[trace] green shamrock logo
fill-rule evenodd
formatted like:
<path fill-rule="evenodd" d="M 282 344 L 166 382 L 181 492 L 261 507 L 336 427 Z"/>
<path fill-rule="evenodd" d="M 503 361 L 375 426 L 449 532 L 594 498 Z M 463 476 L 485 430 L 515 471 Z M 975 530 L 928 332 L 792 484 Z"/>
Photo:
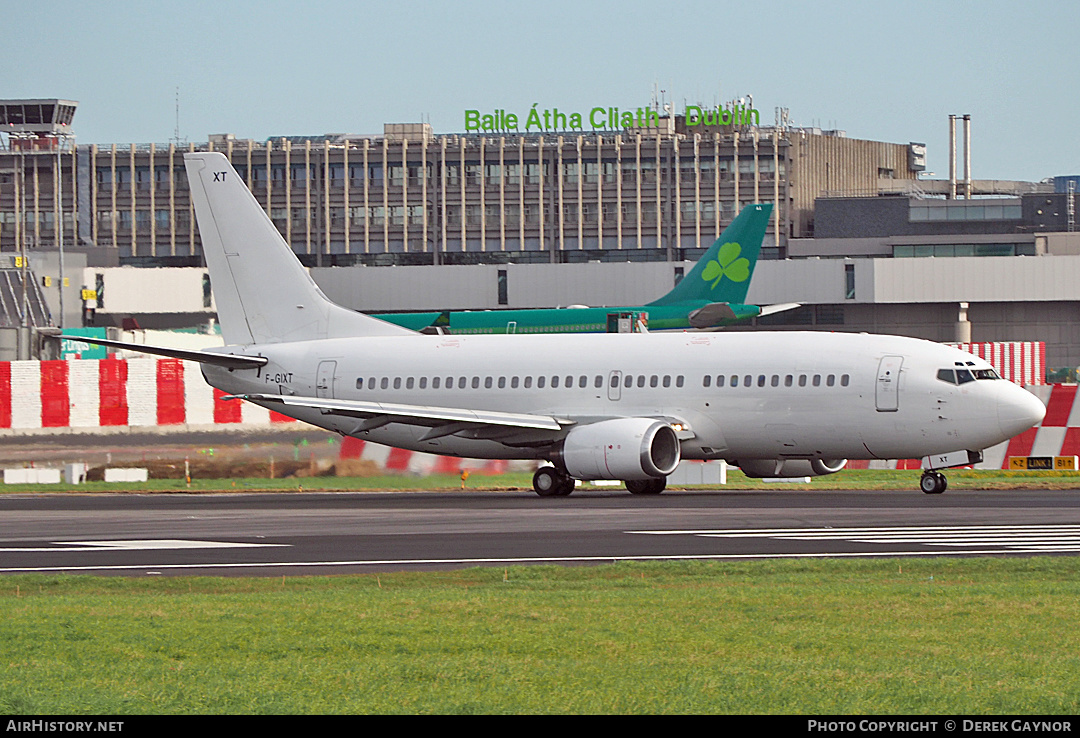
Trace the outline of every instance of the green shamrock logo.
<path fill-rule="evenodd" d="M 722 245 L 715 260 L 710 261 L 706 264 L 702 277 L 706 281 L 713 280 L 710 290 L 714 288 L 724 276 L 735 282 L 741 282 L 749 278 L 749 260 L 745 258 L 740 258 L 741 248 L 740 244 L 736 242 L 729 242 Z"/>

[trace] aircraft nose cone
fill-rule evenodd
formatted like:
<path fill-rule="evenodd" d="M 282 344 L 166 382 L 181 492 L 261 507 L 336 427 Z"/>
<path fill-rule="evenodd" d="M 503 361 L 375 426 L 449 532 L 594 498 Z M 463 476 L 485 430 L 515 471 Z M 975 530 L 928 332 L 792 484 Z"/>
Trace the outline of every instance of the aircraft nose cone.
<path fill-rule="evenodd" d="M 1001 430 L 1005 438 L 1011 438 L 1027 430 L 1044 419 L 1046 409 L 1041 400 L 1031 393 L 1015 385 L 1009 385 L 1007 393 L 1003 393 L 998 399 L 998 417 Z"/>

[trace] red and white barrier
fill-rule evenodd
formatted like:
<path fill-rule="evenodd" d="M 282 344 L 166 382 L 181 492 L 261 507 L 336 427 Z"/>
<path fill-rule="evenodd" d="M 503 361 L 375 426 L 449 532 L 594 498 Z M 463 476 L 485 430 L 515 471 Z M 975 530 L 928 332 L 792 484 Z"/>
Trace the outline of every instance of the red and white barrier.
<path fill-rule="evenodd" d="M 109 359 L 97 360 L 0 362 L 0 435 L 146 430 L 169 431 L 224 429 L 249 430 L 264 429 L 298 422 L 294 419 L 247 402 L 222 400 L 223 393 L 205 384 L 197 363 L 173 359 Z M 346 437 L 342 445 L 341 458 L 367 459 L 386 471 L 422 475 L 441 473 L 459 475 L 464 469 L 472 473 L 501 473 L 507 469 L 507 461 L 463 459 L 406 451 Z"/>
<path fill-rule="evenodd" d="M 385 446 L 350 437 L 346 437 L 343 441 L 340 453 L 340 459 L 358 459 L 372 462 L 380 469 L 393 473 L 406 473 L 418 476 L 426 476 L 432 474 L 442 474 L 459 475 L 464 471 L 482 474 L 499 474 L 507 471 L 510 463 L 505 460 L 480 460 L 436 455 Z"/>
<path fill-rule="evenodd" d="M 1047 412 L 1041 424 L 985 452 L 982 468 L 1007 468 L 1009 456 L 1065 456 L 1080 455 L 1080 405 L 1077 392 L 1078 384 L 1055 384 L 1027 388 L 1046 404 Z"/>
<path fill-rule="evenodd" d="M 1025 386 L 1045 384 L 1046 368 L 1046 347 L 1044 342 L 1020 341 L 1016 342 L 996 342 L 952 343 L 948 344 L 986 360 L 998 373 L 1002 378 Z"/>
<path fill-rule="evenodd" d="M 203 379 L 197 363 L 173 359 L 110 359 L 99 360 L 41 361 L 0 362 L 0 432 L 15 434 L 41 432 L 77 432 L 98 429 L 198 429 L 231 427 L 251 429 L 295 420 L 246 402 L 221 400 L 223 393 L 210 387 Z"/>

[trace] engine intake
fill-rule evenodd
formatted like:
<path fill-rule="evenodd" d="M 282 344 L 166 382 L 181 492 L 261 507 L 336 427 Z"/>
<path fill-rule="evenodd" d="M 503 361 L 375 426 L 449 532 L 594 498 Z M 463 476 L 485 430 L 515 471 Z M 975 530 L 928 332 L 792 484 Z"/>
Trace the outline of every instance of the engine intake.
<path fill-rule="evenodd" d="M 556 456 L 572 477 L 579 479 L 647 480 L 665 477 L 674 471 L 681 458 L 680 444 L 675 431 L 668 423 L 650 418 L 622 418 L 598 422 L 573 428 L 565 438 Z"/>

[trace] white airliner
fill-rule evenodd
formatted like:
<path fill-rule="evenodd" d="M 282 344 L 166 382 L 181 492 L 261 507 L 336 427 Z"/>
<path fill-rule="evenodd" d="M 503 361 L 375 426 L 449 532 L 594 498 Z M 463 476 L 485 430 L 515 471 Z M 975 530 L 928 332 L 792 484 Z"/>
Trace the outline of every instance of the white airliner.
<path fill-rule="evenodd" d="M 202 352 L 139 346 L 145 352 L 201 361 L 205 380 L 226 393 L 342 434 L 411 450 L 473 458 L 547 460 L 534 475 L 534 491 L 543 496 L 570 494 L 575 480 L 622 479 L 633 494 L 659 494 L 680 459 L 726 459 L 754 477 L 800 477 L 835 473 L 850 459 L 925 458 L 921 488 L 928 493 L 943 493 L 947 483 L 939 469 L 974 463 L 983 449 L 1015 436 L 1040 421 L 1046 409 L 1034 395 L 999 377 L 987 362 L 959 350 L 918 339 L 878 335 L 812 332 L 427 336 L 334 305 L 320 291 L 224 155 L 218 153 L 188 153 L 184 160 L 226 346 Z"/>

